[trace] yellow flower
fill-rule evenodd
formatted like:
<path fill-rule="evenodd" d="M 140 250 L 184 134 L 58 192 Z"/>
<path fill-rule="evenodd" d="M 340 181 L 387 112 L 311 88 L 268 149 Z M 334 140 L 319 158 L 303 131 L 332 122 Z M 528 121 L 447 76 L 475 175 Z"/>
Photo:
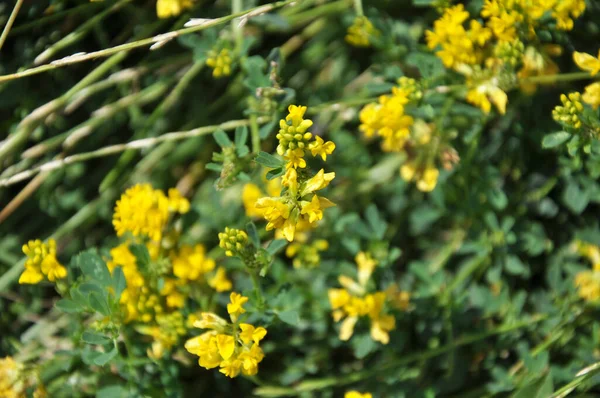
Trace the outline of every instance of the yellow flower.
<path fill-rule="evenodd" d="M 231 69 L 232 59 L 230 53 L 228 49 L 222 49 L 218 52 L 214 50 L 209 51 L 208 56 L 206 62 L 207 66 L 213 69 L 212 73 L 213 77 L 218 78 L 225 76 L 229 76 L 231 73 Z"/>
<path fill-rule="evenodd" d="M 230 302 L 227 306 L 227 310 L 233 322 L 235 322 L 238 316 L 246 312 L 243 306 L 248 300 L 248 297 L 243 296 L 240 294 L 233 292 L 230 295 Z"/>
<path fill-rule="evenodd" d="M 240 326 L 241 332 L 239 336 L 245 344 L 249 344 L 253 342 L 257 344 L 266 336 L 267 332 L 266 328 L 260 327 L 256 328 L 250 324 L 242 323 L 238 326 Z"/>
<path fill-rule="evenodd" d="M 170 212 L 176 212 L 182 214 L 187 213 L 190 209 L 190 202 L 184 197 L 181 194 L 178 190 L 174 188 L 170 188 L 168 191 L 169 207 Z"/>
<path fill-rule="evenodd" d="M 193 324 L 194 327 L 205 329 L 223 330 L 227 324 L 226 320 L 213 313 L 206 312 L 202 312 L 199 319 L 196 320 Z"/>
<path fill-rule="evenodd" d="M 575 51 L 573 54 L 573 59 L 579 68 L 586 71 L 589 71 L 591 76 L 597 75 L 600 71 L 600 50 L 597 58 L 589 54 Z"/>
<path fill-rule="evenodd" d="M 584 94 L 581 97 L 585 103 L 589 104 L 595 111 L 600 105 L 600 82 L 596 82 L 586 86 Z"/>
<path fill-rule="evenodd" d="M 345 393 L 344 398 L 372 398 L 372 394 L 370 393 L 361 393 L 357 391 L 353 390 Z"/>
<path fill-rule="evenodd" d="M 354 20 L 353 24 L 348 28 L 347 33 L 345 37 L 346 42 L 356 47 L 370 47 L 370 38 L 375 36 L 379 36 L 380 32 L 373 25 L 369 19 L 364 16 L 357 16 Z"/>
<path fill-rule="evenodd" d="M 423 172 L 420 179 L 417 182 L 417 187 L 420 191 L 427 192 L 431 192 L 436 186 L 439 174 L 439 169 L 432 167 L 427 167 Z"/>
<path fill-rule="evenodd" d="M 22 247 L 22 251 L 28 257 L 24 265 L 25 270 L 21 275 L 19 279 L 19 284 L 36 284 L 42 281 L 45 276 L 47 280 L 54 282 L 67 276 L 67 271 L 65 267 L 59 263 L 56 257 L 56 241 L 50 238 L 46 244 L 40 240 L 30 241 Z"/>
<path fill-rule="evenodd" d="M 184 10 L 193 6 L 192 0 L 157 0 L 156 7 L 157 16 L 160 18 L 167 18 L 181 14 Z"/>
<path fill-rule="evenodd" d="M 356 255 L 355 260 L 358 270 L 358 281 L 362 286 L 366 286 L 369 279 L 377 264 L 377 262 L 372 258 L 370 253 L 366 253 L 362 251 Z"/>
<path fill-rule="evenodd" d="M 26 387 L 23 375 L 24 367 L 21 363 L 17 362 L 11 357 L 0 358 L 0 396 L 8 398 L 18 398 L 25 397 L 25 391 Z"/>
<path fill-rule="evenodd" d="M 242 363 L 240 360 L 236 359 L 229 361 L 224 361 L 221 363 L 221 367 L 219 371 L 225 375 L 226 376 L 232 378 L 234 378 L 239 375 L 241 369 Z"/>
<path fill-rule="evenodd" d="M 246 375 L 251 376 L 257 374 L 258 370 L 258 363 L 260 363 L 264 357 L 263 351 L 259 348 L 258 344 L 254 344 L 250 349 L 244 347 L 242 352 L 239 354 L 238 358 L 242 364 L 242 373 Z"/>
<path fill-rule="evenodd" d="M 205 256 L 205 249 L 203 245 L 199 244 L 192 246 L 188 245 L 182 245 L 177 252 L 172 255 L 171 258 L 173 270 L 173 274 L 179 278 L 185 280 L 190 280 L 194 281 L 200 279 L 205 274 L 211 271 L 215 268 L 215 264 L 214 260 L 210 259 Z"/>
<path fill-rule="evenodd" d="M 223 292 L 228 291 L 232 289 L 232 283 L 227 277 L 225 269 L 222 267 L 218 267 L 216 272 L 214 276 L 208 281 L 209 286 L 216 290 L 218 292 Z"/>
<path fill-rule="evenodd" d="M 313 157 L 319 155 L 323 159 L 321 160 L 326 161 L 327 155 L 330 155 L 335 149 L 335 144 L 331 141 L 326 142 L 319 136 L 315 136 L 315 140 L 309 144 L 309 148 Z"/>
<path fill-rule="evenodd" d="M 328 186 L 331 181 L 335 178 L 335 172 L 325 173 L 323 168 L 316 175 L 306 181 L 300 195 L 303 196 L 325 188 Z"/>
<path fill-rule="evenodd" d="M 216 337 L 217 341 L 217 345 L 219 352 L 222 358 L 226 360 L 230 358 L 233 354 L 235 349 L 235 341 L 233 336 L 222 334 L 218 334 Z"/>
<path fill-rule="evenodd" d="M 151 239 L 158 242 L 162 237 L 163 230 L 167 223 L 174 202 L 167 197 L 161 190 L 154 190 L 150 184 L 138 184 L 126 190 L 116 204 L 113 219 L 113 223 L 117 236 L 121 236 L 128 232 L 136 236 L 147 236 Z M 182 205 L 182 198 L 178 198 L 176 212 L 180 212 L 189 210 L 189 206 Z"/>
<path fill-rule="evenodd" d="M 334 310 L 344 307 L 350 300 L 351 296 L 347 290 L 343 289 L 328 289 L 328 296 L 331 307 Z"/>

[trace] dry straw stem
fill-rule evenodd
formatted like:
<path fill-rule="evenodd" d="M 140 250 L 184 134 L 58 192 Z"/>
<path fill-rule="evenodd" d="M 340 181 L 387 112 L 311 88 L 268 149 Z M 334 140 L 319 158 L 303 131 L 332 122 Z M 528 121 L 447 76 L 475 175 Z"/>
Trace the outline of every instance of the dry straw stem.
<path fill-rule="evenodd" d="M 547 314 L 530 317 L 530 319 L 503 325 L 491 330 L 476 334 L 460 337 L 446 345 L 433 349 L 406 355 L 399 359 L 389 361 L 376 368 L 353 373 L 348 375 L 303 381 L 292 387 L 268 386 L 263 386 L 253 390 L 257 396 L 270 397 L 298 396 L 308 392 L 313 392 L 336 386 L 337 387 L 354 383 L 373 377 L 380 376 L 383 372 L 391 370 L 397 370 L 399 367 L 407 365 L 413 362 L 427 360 L 452 351 L 459 347 L 471 344 L 488 338 L 497 335 L 507 333 L 534 325 L 548 318 Z"/>
<path fill-rule="evenodd" d="M 17 0 L 17 1 L 6 24 L 1 36 L 0 37 L 0 49 L 1 49 L 9 33 L 14 22 L 23 3 L 23 0 Z"/>
<path fill-rule="evenodd" d="M 28 69 L 17 73 L 0 76 L 0 83 L 16 79 L 41 73 L 61 67 L 85 61 L 108 56 L 137 48 L 150 46 L 154 44 L 206 29 L 223 24 L 240 17 L 249 18 L 260 15 L 275 9 L 283 7 L 294 2 L 296 0 L 285 0 L 252 8 L 245 11 L 214 19 L 205 21 L 201 24 L 157 35 L 150 38 L 143 39 L 101 50 L 89 53 L 77 53 L 52 62 L 48 64 Z"/>
<path fill-rule="evenodd" d="M 107 156 L 132 149 L 141 149 L 151 147 L 163 142 L 172 141 L 177 141 L 200 136 L 207 135 L 219 129 L 228 130 L 232 130 L 238 127 L 246 126 L 250 126 L 250 120 L 245 119 L 241 120 L 233 120 L 217 125 L 207 126 L 181 132 L 173 132 L 162 135 L 158 137 L 135 140 L 128 143 L 109 146 L 98 149 L 99 150 L 69 156 L 62 159 L 53 160 L 29 170 L 24 171 L 0 180 L 0 186 L 8 186 L 19 182 L 29 178 L 41 172 L 56 170 L 67 165 L 84 161 L 91 159 Z M 256 123 L 263 124 L 269 122 L 272 117 L 258 117 Z"/>

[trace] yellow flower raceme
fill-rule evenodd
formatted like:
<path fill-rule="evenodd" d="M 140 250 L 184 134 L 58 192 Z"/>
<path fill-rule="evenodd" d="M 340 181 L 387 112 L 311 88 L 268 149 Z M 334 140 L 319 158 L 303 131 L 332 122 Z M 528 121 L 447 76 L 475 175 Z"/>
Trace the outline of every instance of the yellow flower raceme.
<path fill-rule="evenodd" d="M 372 394 L 370 393 L 361 393 L 357 391 L 353 390 L 345 393 L 344 398 L 372 398 Z"/>
<path fill-rule="evenodd" d="M 358 272 L 358 282 L 342 275 L 338 278 L 343 289 L 329 289 L 328 295 L 334 321 L 342 321 L 339 336 L 340 340 L 347 341 L 353 336 L 354 328 L 360 317 L 368 317 L 371 324 L 370 332 L 372 340 L 387 344 L 389 340 L 389 332 L 395 328 L 395 317 L 384 313 L 384 308 L 387 298 L 386 292 L 380 291 L 372 293 L 366 293 L 366 286 L 376 265 L 375 261 L 368 253 L 360 252 L 356 257 Z"/>
<path fill-rule="evenodd" d="M 171 257 L 173 270 L 173 274 L 179 279 L 195 281 L 200 279 L 206 274 L 212 271 L 215 267 L 215 260 L 206 257 L 204 245 L 198 244 L 193 246 L 183 245 Z"/>
<path fill-rule="evenodd" d="M 258 370 L 258 365 L 265 356 L 259 345 L 260 341 L 266 336 L 267 330 L 263 327 L 258 327 L 245 323 L 237 323 L 237 316 L 246 311 L 241 307 L 248 299 L 236 293 L 232 293 L 230 297 L 231 301 L 227 308 L 233 323 L 229 324 L 224 319 L 213 313 L 201 313 L 200 318 L 194 322 L 194 326 L 203 329 L 211 329 L 204 333 L 187 341 L 185 347 L 189 352 L 199 357 L 199 365 L 207 369 L 220 367 L 220 372 L 226 376 L 232 378 L 237 376 L 241 373 L 250 376 L 257 374 Z"/>
<path fill-rule="evenodd" d="M 137 184 L 126 191 L 116 203 L 113 219 L 113 223 L 117 236 L 123 236 L 126 232 L 130 232 L 133 236 L 147 236 L 151 239 L 157 242 L 161 240 L 163 232 L 171 214 L 176 212 L 182 214 L 186 213 L 189 209 L 189 202 L 177 192 L 172 190 L 167 197 L 161 190 L 154 190 L 150 184 Z"/>
<path fill-rule="evenodd" d="M 560 97 L 562 105 L 556 106 L 552 113 L 553 119 L 575 129 L 579 129 L 582 125 L 581 120 L 581 116 L 584 110 L 584 107 L 581 101 L 583 96 L 578 92 L 572 92 L 567 95 L 563 94 Z"/>
<path fill-rule="evenodd" d="M 18 398 L 25 397 L 25 392 L 26 386 L 24 382 L 23 375 L 24 368 L 23 365 L 17 362 L 11 357 L 7 357 L 3 358 L 0 358 L 0 396 L 8 398 Z"/>
<path fill-rule="evenodd" d="M 461 3 L 457 5 L 446 9 L 442 17 L 434 22 L 434 29 L 426 31 L 426 39 L 428 47 L 433 50 L 439 47 L 436 54 L 448 68 L 455 68 L 462 64 L 473 65 L 481 62 L 483 55 L 482 48 L 491 37 L 491 33 L 490 29 L 484 27 L 477 21 L 471 19 L 469 31 L 465 29 L 463 24 L 470 16 Z"/>
<path fill-rule="evenodd" d="M 584 102 L 588 104 L 595 110 L 600 106 L 600 82 L 595 82 L 585 87 L 585 92 L 581 97 Z"/>
<path fill-rule="evenodd" d="M 155 326 L 139 326 L 135 329 L 141 333 L 153 337 L 153 342 L 151 346 L 147 351 L 148 358 L 159 359 L 163 357 L 165 352 L 178 344 L 180 339 L 186 332 L 185 324 L 183 316 L 181 312 L 173 312 L 173 313 L 157 315 Z"/>
<path fill-rule="evenodd" d="M 157 16 L 160 18 L 167 18 L 177 16 L 182 13 L 186 9 L 190 8 L 194 5 L 192 0 L 157 0 L 156 7 Z"/>
<path fill-rule="evenodd" d="M 44 278 L 52 282 L 65 278 L 67 275 L 67 270 L 56 258 L 56 242 L 50 238 L 46 244 L 39 240 L 30 241 L 22 247 L 23 252 L 27 257 L 24 267 L 26 267 L 19 279 L 19 284 L 36 284 L 42 281 Z"/>
<path fill-rule="evenodd" d="M 305 242 L 300 242 L 297 238 L 295 242 L 287 246 L 286 251 L 286 256 L 292 258 L 293 258 L 293 264 L 294 268 L 313 268 L 319 266 L 321 258 L 320 257 L 320 252 L 327 250 L 329 246 L 328 242 L 326 240 L 322 239 L 317 240 L 309 244 Z"/>
<path fill-rule="evenodd" d="M 254 204 L 252 211 L 262 215 L 267 222 L 266 231 L 275 229 L 277 234 L 281 234 L 289 241 L 293 241 L 297 228 L 303 228 L 313 225 L 323 218 L 323 209 L 334 206 L 332 202 L 322 196 L 318 196 L 315 192 L 328 186 L 335 177 L 335 173 L 325 173 L 323 169 L 311 178 L 307 170 L 299 170 L 306 168 L 307 164 L 304 157 L 307 151 L 314 156 L 320 156 L 325 161 L 335 148 L 335 144 L 331 141 L 326 142 L 320 137 L 315 137 L 306 130 L 312 126 L 312 121 L 304 118 L 307 107 L 292 105 L 288 109 L 288 114 L 285 119 L 280 121 L 280 128 L 277 138 L 279 142 L 276 152 L 286 160 L 286 171 L 281 181 L 283 186 L 287 188 L 278 196 L 260 197 Z"/>
<path fill-rule="evenodd" d="M 232 60 L 229 49 L 224 48 L 219 51 L 213 50 L 209 51 L 206 63 L 209 67 L 213 69 L 212 73 L 213 77 L 218 78 L 225 76 L 229 76 L 231 73 L 231 68 Z"/>
<path fill-rule="evenodd" d="M 353 24 L 349 27 L 347 33 L 345 37 L 346 42 L 356 47 L 369 47 L 371 43 L 370 42 L 370 37 L 375 37 L 380 35 L 380 33 L 373 25 L 369 19 L 364 16 L 357 16 L 354 20 Z"/>

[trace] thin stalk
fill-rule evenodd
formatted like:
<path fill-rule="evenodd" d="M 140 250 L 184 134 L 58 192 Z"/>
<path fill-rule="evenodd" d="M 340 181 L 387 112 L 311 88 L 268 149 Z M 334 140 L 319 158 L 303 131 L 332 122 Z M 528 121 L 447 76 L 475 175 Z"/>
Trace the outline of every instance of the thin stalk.
<path fill-rule="evenodd" d="M 259 387 L 253 391 L 257 396 L 270 397 L 295 396 L 303 393 L 317 391 L 336 386 L 341 386 L 350 384 L 371 378 L 379 375 L 383 372 L 392 369 L 396 369 L 416 361 L 420 361 L 430 359 L 467 345 L 484 340 L 490 337 L 510 332 L 531 326 L 548 318 L 547 314 L 533 316 L 527 320 L 507 325 L 503 325 L 488 331 L 457 338 L 452 343 L 430 350 L 404 355 L 399 359 L 390 361 L 382 364 L 371 369 L 340 376 L 336 376 L 319 379 L 307 380 L 299 383 L 292 387 L 268 386 Z"/>
<path fill-rule="evenodd" d="M 174 39 L 181 36 L 204 30 L 229 22 L 234 19 L 241 17 L 250 18 L 285 6 L 292 3 L 297 0 L 285 0 L 252 8 L 242 12 L 210 20 L 198 25 L 173 31 L 109 48 L 89 53 L 79 54 L 74 54 L 47 64 L 32 68 L 19 72 L 0 76 L 0 83 L 33 75 L 45 72 L 65 66 L 112 55 L 137 48 L 150 46 L 156 43 Z"/>
<path fill-rule="evenodd" d="M 260 139 L 260 133 L 259 126 L 257 122 L 257 116 L 253 114 L 250 117 L 250 129 L 251 133 L 252 151 L 255 155 L 259 153 L 261 148 Z"/>
<path fill-rule="evenodd" d="M 555 393 L 548 398 L 563 398 L 570 394 L 573 391 L 580 385 L 588 379 L 594 376 L 600 372 L 600 361 L 585 368 L 578 372 L 575 379 L 558 390 L 554 392 Z"/>
<path fill-rule="evenodd" d="M 24 33 L 30 29 L 35 28 L 39 28 L 47 24 L 55 21 L 71 14 L 80 14 L 80 12 L 88 8 L 97 7 L 101 5 L 101 2 L 90 2 L 72 8 L 49 15 L 43 16 L 30 22 L 20 25 L 16 27 L 10 31 L 9 36 L 17 35 Z"/>
<path fill-rule="evenodd" d="M 151 147 L 163 142 L 172 141 L 177 141 L 207 135 L 219 129 L 228 130 L 232 130 L 238 127 L 249 126 L 250 122 L 248 119 L 228 121 L 219 125 L 206 126 L 187 131 L 179 132 L 172 132 L 156 137 L 146 138 L 132 141 L 128 143 L 108 146 L 94 151 L 82 153 L 51 161 L 31 169 L 0 180 L 0 186 L 8 186 L 29 178 L 43 171 L 55 170 L 66 166 L 67 165 L 107 156 L 125 151 L 131 149 L 139 149 Z M 271 117 L 259 117 L 257 122 L 262 124 L 271 120 Z"/>
<path fill-rule="evenodd" d="M 15 133 L 6 139 L 0 149 L 0 163 L 9 154 L 24 143 L 39 124 L 50 114 L 63 107 L 74 94 L 98 80 L 114 66 L 123 60 L 127 53 L 123 52 L 112 56 L 96 68 L 78 83 L 61 96 L 46 104 L 38 108 L 32 112 L 20 122 Z"/>
<path fill-rule="evenodd" d="M 17 0 L 17 1 L 6 24 L 0 37 L 0 49 L 1 49 L 9 33 L 14 22 L 23 3 L 23 0 Z"/>
<path fill-rule="evenodd" d="M 355 11 L 358 17 L 360 17 L 364 16 L 364 12 L 362 2 L 362 0 L 354 0 L 354 5 Z"/>
<path fill-rule="evenodd" d="M 235 19 L 231 21 L 231 27 L 234 34 L 235 42 L 235 54 L 239 54 L 243 46 L 243 28 L 239 19 Z M 243 5 L 242 0 L 232 0 L 232 13 L 235 14 L 241 13 L 243 10 Z"/>
<path fill-rule="evenodd" d="M 48 61 L 51 58 L 58 52 L 67 47 L 78 42 L 85 37 L 90 30 L 110 14 L 120 9 L 123 5 L 132 0 L 122 0 L 115 4 L 98 13 L 80 26 L 75 30 L 52 45 L 36 57 L 34 61 L 34 65 L 38 65 Z"/>
<path fill-rule="evenodd" d="M 546 75 L 527 77 L 519 80 L 519 83 L 544 84 L 550 84 L 559 82 L 563 82 L 579 80 L 591 79 L 592 77 L 589 72 L 573 72 L 571 73 L 560 74 L 550 75 Z"/>

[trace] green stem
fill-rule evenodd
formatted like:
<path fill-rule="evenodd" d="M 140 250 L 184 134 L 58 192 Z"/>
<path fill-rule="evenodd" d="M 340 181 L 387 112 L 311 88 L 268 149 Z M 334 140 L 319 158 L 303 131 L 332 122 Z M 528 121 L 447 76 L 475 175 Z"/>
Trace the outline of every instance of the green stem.
<path fill-rule="evenodd" d="M 257 121 L 257 117 L 255 114 L 251 114 L 249 119 L 250 119 L 251 140 L 252 144 L 252 151 L 255 155 L 259 153 L 261 148 L 260 141 L 260 133 L 259 126 Z"/>
<path fill-rule="evenodd" d="M 235 42 L 235 50 L 234 52 L 238 57 L 243 47 L 243 30 L 240 24 L 241 20 L 239 19 L 233 19 L 231 22 L 231 27 L 234 34 Z M 232 14 L 240 14 L 243 10 L 243 5 L 242 0 L 232 0 Z"/>
<path fill-rule="evenodd" d="M 125 4 L 132 0 L 122 0 L 115 4 L 98 13 L 75 30 L 52 45 L 35 58 L 34 62 L 35 66 L 46 62 L 61 50 L 71 45 L 76 43 L 84 38 L 90 30 L 106 17 L 112 13 L 120 9 Z"/>
<path fill-rule="evenodd" d="M 248 119 L 228 121 L 219 125 L 206 126 L 187 131 L 167 133 L 158 137 L 146 138 L 132 141 L 128 143 L 115 145 L 104 147 L 94 151 L 82 153 L 51 161 L 31 169 L 16 174 L 0 180 L 0 186 L 8 186 L 32 177 L 41 171 L 47 171 L 59 169 L 67 165 L 107 156 L 125 151 L 131 149 L 137 150 L 151 147 L 163 142 L 170 141 L 177 141 L 207 135 L 219 129 L 228 130 L 234 130 L 236 127 L 247 126 L 251 123 Z M 270 121 L 271 117 L 259 117 L 257 123 L 265 123 Z"/>
<path fill-rule="evenodd" d="M 235 18 L 244 17 L 250 17 L 262 14 L 269 11 L 280 8 L 292 3 L 297 0 L 285 0 L 248 9 L 243 12 L 213 19 L 202 24 L 189 27 L 154 36 L 149 38 L 139 40 L 94 52 L 77 55 L 72 55 L 52 62 L 48 64 L 28 69 L 16 73 L 0 76 L 0 82 L 4 82 L 37 74 L 56 69 L 61 67 L 112 55 L 137 48 L 150 46 L 154 44 L 204 30 L 229 22 Z"/>
<path fill-rule="evenodd" d="M 519 83 L 544 84 L 550 84 L 559 82 L 563 82 L 579 80 L 591 79 L 592 77 L 589 72 L 572 72 L 574 73 L 557 74 L 553 75 L 549 75 L 535 76 L 524 78 L 519 80 Z"/>
<path fill-rule="evenodd" d="M 17 0 L 17 1 L 6 24 L 1 36 L 0 37 L 0 49 L 1 49 L 9 33 L 14 22 L 21 7 L 23 3 L 23 0 Z"/>
<path fill-rule="evenodd" d="M 577 375 L 575 379 L 558 390 L 554 392 L 555 393 L 549 397 L 551 398 L 564 398 L 574 390 L 585 381 L 599 373 L 600 373 L 600 362 L 597 362 L 581 370 Z"/>
<path fill-rule="evenodd" d="M 81 15 L 81 11 L 91 8 L 99 7 L 103 2 L 90 2 L 72 8 L 49 15 L 43 16 L 30 22 L 20 25 L 16 27 L 10 31 L 9 36 L 21 34 L 32 28 L 38 29 L 43 26 L 49 23 L 70 15 L 73 14 L 77 15 Z"/>
<path fill-rule="evenodd" d="M 249 270 L 249 271 L 252 281 L 254 288 L 254 293 L 256 297 L 258 302 L 258 307 L 260 311 L 264 310 L 264 297 L 258 275 L 254 270 Z"/>
<path fill-rule="evenodd" d="M 355 11 L 358 17 L 360 17 L 364 16 L 364 12 L 363 7 L 362 0 L 354 0 L 354 5 Z"/>
<path fill-rule="evenodd" d="M 404 355 L 399 359 L 387 362 L 373 369 L 356 372 L 342 376 L 335 376 L 326 378 L 309 380 L 303 381 L 292 387 L 266 386 L 255 389 L 254 394 L 261 396 L 272 397 L 293 396 L 308 392 L 322 390 L 330 387 L 347 385 L 380 375 L 384 371 L 395 369 L 416 361 L 430 359 L 446 353 L 460 347 L 474 343 L 488 338 L 493 336 L 510 332 L 531 326 L 548 318 L 547 314 L 533 316 L 531 319 L 507 325 L 503 325 L 488 331 L 455 339 L 452 343 L 431 350 Z"/>

